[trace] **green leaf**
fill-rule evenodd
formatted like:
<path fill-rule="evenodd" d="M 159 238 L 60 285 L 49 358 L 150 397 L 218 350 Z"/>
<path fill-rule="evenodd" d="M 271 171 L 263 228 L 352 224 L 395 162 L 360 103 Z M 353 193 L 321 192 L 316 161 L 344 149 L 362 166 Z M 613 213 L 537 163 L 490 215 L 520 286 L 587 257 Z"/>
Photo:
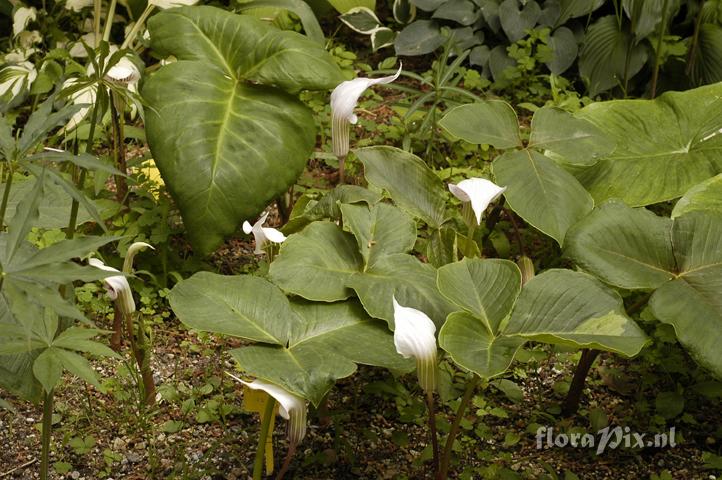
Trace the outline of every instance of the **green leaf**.
<path fill-rule="evenodd" d="M 363 7 L 355 7 L 339 17 L 339 19 L 353 30 L 359 33 L 370 35 L 382 25 L 375 13 L 370 9 Z"/>
<path fill-rule="evenodd" d="M 160 56 L 175 55 L 179 61 L 165 66 L 144 83 L 143 94 L 149 104 L 146 119 L 148 141 L 164 180 L 179 207 L 192 244 L 202 254 L 207 254 L 220 244 L 225 236 L 234 232 L 241 221 L 254 218 L 272 200 L 292 185 L 304 167 L 315 141 L 315 127 L 310 110 L 295 97 L 283 91 L 296 92 L 301 89 L 330 89 L 343 79 L 341 72 L 329 54 L 317 43 L 295 32 L 281 31 L 249 16 L 238 15 L 208 6 L 169 9 L 153 16 L 148 22 L 153 50 Z"/>
<path fill-rule="evenodd" d="M 626 289 L 654 289 L 673 278 L 676 268 L 671 239 L 672 221 L 666 218 L 658 217 L 643 208 L 633 209 L 618 201 L 610 201 L 597 208 L 568 232 L 564 253 L 583 269 L 593 274 L 609 284 Z"/>
<path fill-rule="evenodd" d="M 103 237 L 89 236 L 67 240 L 63 240 L 40 250 L 32 256 L 19 262 L 12 262 L 12 271 L 26 270 L 41 266 L 58 262 L 64 262 L 78 257 L 82 257 L 90 253 L 95 251 L 100 247 L 114 241 L 121 239 L 123 237 L 112 237 L 114 236 Z M 11 271 L 7 267 L 5 271 Z"/>
<path fill-rule="evenodd" d="M 571 114 L 560 109 L 549 107 L 544 107 L 539 109 L 534 113 L 531 124 L 531 133 L 528 147 L 544 150 L 549 150 L 563 157 L 565 163 L 576 165 L 592 165 L 612 152 L 616 143 L 611 139 L 600 129 L 591 123 L 583 119 L 575 117 Z"/>
<path fill-rule="evenodd" d="M 683 92 L 668 92 L 653 100 L 623 100 L 595 103 L 581 110 L 578 115 L 594 124 L 617 142 L 615 152 L 576 175 L 598 202 L 614 197 L 620 198 L 632 206 L 641 206 L 673 199 L 682 195 L 691 187 L 722 172 L 722 135 L 719 131 L 722 124 L 722 103 L 714 100 L 722 94 L 722 83 Z"/>
<path fill-rule="evenodd" d="M 722 173 L 705 181 L 693 187 L 684 194 L 677 202 L 672 212 L 671 217 L 673 219 L 692 211 L 705 211 L 722 213 Z"/>
<path fill-rule="evenodd" d="M 722 213 L 693 211 L 676 218 L 673 225 L 671 242 L 674 246 L 676 260 L 680 272 L 674 280 L 663 285 L 653 293 L 649 303 L 653 315 L 661 321 L 672 325 L 680 342 L 690 353 L 695 360 L 722 379 L 722 355 L 717 347 L 722 340 L 722 249 L 719 242 L 722 237 Z"/>
<path fill-rule="evenodd" d="M 573 176 L 547 157 L 533 150 L 519 150 L 505 153 L 494 160 L 492 168 L 497 184 L 507 187 L 504 195 L 511 208 L 526 221 L 544 233 L 555 239 L 561 246 L 564 242 L 567 230 L 591 211 L 594 205 L 592 198 Z"/>
<path fill-rule="evenodd" d="M 376 263 L 364 272 L 355 274 L 348 280 L 347 285 L 355 290 L 365 309 L 373 317 L 387 321 L 393 330 L 394 322 L 392 299 L 393 295 L 401 305 L 418 309 L 428 315 L 438 327 L 442 325 L 448 314 L 455 310 L 454 306 L 449 303 L 440 293 L 436 285 L 436 269 L 430 265 L 422 263 L 413 256 L 404 254 L 397 254 L 380 258 Z"/>
<path fill-rule="evenodd" d="M 556 25 L 558 26 L 566 23 L 569 19 L 584 16 L 590 16 L 592 12 L 601 6 L 604 2 L 604 0 L 559 0 L 560 10 L 560 15 Z"/>
<path fill-rule="evenodd" d="M 359 253 L 357 244 L 353 236 L 344 232 L 332 222 L 314 222 L 302 231 L 288 237 L 281 246 L 279 255 L 270 265 L 269 278 L 284 291 L 311 300 L 331 302 L 348 298 L 354 294 L 346 285 L 349 278 L 363 268 L 363 259 Z"/>
<path fill-rule="evenodd" d="M 394 147 L 378 146 L 359 149 L 354 151 L 364 166 L 365 179 L 372 185 L 380 189 L 386 190 L 396 205 L 412 215 L 421 219 L 433 228 L 439 228 L 446 220 L 446 190 L 438 176 L 417 156 Z"/>
<path fill-rule="evenodd" d="M 627 15 L 630 19 L 634 27 L 633 32 L 635 36 L 635 41 L 639 42 L 646 37 L 655 32 L 663 16 L 663 11 L 664 5 L 668 4 L 669 0 L 623 0 L 622 5 Z"/>
<path fill-rule="evenodd" d="M 327 0 L 338 12 L 342 14 L 347 12 L 352 9 L 358 7 L 364 7 L 374 11 L 376 5 L 374 0 Z"/>
<path fill-rule="evenodd" d="M 527 30 L 533 29 L 541 15 L 542 11 L 538 3 L 533 0 L 525 2 L 521 6 L 519 0 L 504 0 L 499 6 L 499 19 L 504 32 L 511 43 L 515 42 L 523 38 L 527 35 Z"/>
<path fill-rule="evenodd" d="M 42 178 L 37 178 L 32 189 L 27 192 L 18 203 L 15 213 L 8 225 L 7 229 L 8 233 L 5 240 L 4 265 L 12 262 L 14 256 L 24 243 L 30 230 L 35 226 L 39 215 L 39 206 L 40 200 L 43 196 L 44 182 Z"/>
<path fill-rule="evenodd" d="M 691 78 L 695 85 L 701 85 L 714 83 L 722 81 L 722 26 L 711 23 L 703 23 L 700 27 L 697 47 L 692 64 Z"/>
<path fill-rule="evenodd" d="M 343 217 L 344 230 L 351 232 L 355 237 L 366 266 L 371 266 L 381 257 L 398 253 L 406 253 L 412 249 L 416 241 L 416 223 L 398 208 L 385 203 L 379 203 L 371 207 L 362 204 L 339 204 Z"/>
<path fill-rule="evenodd" d="M 402 55 L 413 56 L 424 55 L 432 52 L 445 43 L 445 38 L 442 34 L 439 26 L 436 21 L 426 20 L 417 20 L 404 28 L 397 36 L 394 42 L 395 51 L 396 55 Z M 424 8 L 415 1 L 416 5 L 423 9 Z"/>
<path fill-rule="evenodd" d="M 298 316 L 290 307 L 288 300 L 278 288 L 262 278 L 247 275 L 239 276 L 227 276 L 204 272 L 200 272 L 178 283 L 171 291 L 169 298 L 171 307 L 182 323 L 190 328 L 233 336 L 260 342 L 285 345 L 301 322 Z"/>
<path fill-rule="evenodd" d="M 611 15 L 600 18 L 587 30 L 579 57 L 579 71 L 581 76 L 587 82 L 590 96 L 595 96 L 616 86 L 626 87 L 626 81 L 636 75 L 644 65 L 647 58 L 646 47 L 641 44 L 634 45 L 634 39 L 630 33 L 620 30 L 616 16 Z"/>
<path fill-rule="evenodd" d="M 566 27 L 560 27 L 551 34 L 548 41 L 548 45 L 552 52 L 552 57 L 546 64 L 553 75 L 560 75 L 569 69 L 574 63 L 577 58 L 578 50 L 577 41 L 572 31 Z"/>
<path fill-rule="evenodd" d="M 466 258 L 461 261 L 450 264 L 440 268 L 437 273 L 437 283 L 439 291 L 450 301 L 482 320 L 488 332 L 493 335 L 497 334 L 504 319 L 508 316 L 521 289 L 521 274 L 518 267 L 511 261 L 495 259 L 472 259 Z"/>
<path fill-rule="evenodd" d="M 235 4 L 239 11 L 256 8 L 279 8 L 287 10 L 297 15 L 307 36 L 312 40 L 322 45 L 324 44 L 325 38 L 322 30 L 311 7 L 305 2 L 301 0 L 253 0 L 249 2 Z"/>
<path fill-rule="evenodd" d="M 62 362 L 62 366 L 71 373 L 86 381 L 95 387 L 101 392 L 105 391 L 104 387 L 100 384 L 96 373 L 90 364 L 85 358 L 78 354 L 61 348 L 51 347 L 54 352 L 56 357 Z"/>
<path fill-rule="evenodd" d="M 504 149 L 522 146 L 519 134 L 518 120 L 513 108 L 507 103 L 499 99 L 463 105 L 453 108 L 444 115 L 438 124 L 452 135 L 470 143 L 491 145 L 498 149 Z"/>
<path fill-rule="evenodd" d="M 50 347 L 41 353 L 35 360 L 32 368 L 34 376 L 40 383 L 46 393 L 51 392 L 58 383 L 63 371 L 63 364 L 62 360 L 57 353 L 60 350 Z"/>
<path fill-rule="evenodd" d="M 648 341 L 644 332 L 625 313 L 621 297 L 590 275 L 569 270 L 553 269 L 534 277 L 524 287 L 515 305 L 505 333 L 510 335 L 515 334 L 526 339 L 581 348 L 592 348 L 614 352 L 630 357 L 638 354 Z"/>
<path fill-rule="evenodd" d="M 525 343 L 524 339 L 502 335 L 495 335 L 490 332 L 484 322 L 479 318 L 466 312 L 454 312 L 448 317 L 439 334 L 439 344 L 459 366 L 474 372 L 483 378 L 488 379 L 500 375 L 507 370 L 519 348 Z"/>
<path fill-rule="evenodd" d="M 464 26 L 472 25 L 477 19 L 479 15 L 479 11 L 476 5 L 472 2 L 468 0 L 449 0 L 444 3 L 433 13 L 432 18 L 438 19 L 449 20 Z"/>

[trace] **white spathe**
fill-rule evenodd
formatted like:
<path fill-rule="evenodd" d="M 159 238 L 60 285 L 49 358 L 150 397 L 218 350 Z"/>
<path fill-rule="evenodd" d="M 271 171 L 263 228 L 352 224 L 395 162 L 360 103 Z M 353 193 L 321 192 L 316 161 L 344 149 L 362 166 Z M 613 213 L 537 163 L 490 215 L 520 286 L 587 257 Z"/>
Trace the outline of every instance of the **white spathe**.
<path fill-rule="evenodd" d="M 123 314 L 128 315 L 134 312 L 136 307 L 133 298 L 131 289 L 127 279 L 124 275 L 115 275 L 106 277 L 102 280 L 105 286 L 108 295 L 111 300 L 115 301 L 119 309 Z M 100 260 L 96 258 L 90 258 L 87 264 L 105 271 L 117 272 L 120 273 L 120 271 L 112 267 L 106 265 Z"/>
<path fill-rule="evenodd" d="M 436 327 L 432 320 L 423 312 L 414 308 L 401 306 L 394 296 L 392 299 L 393 303 L 395 328 L 394 333 L 394 342 L 397 352 L 407 359 L 412 357 L 416 360 L 419 383 L 424 391 L 431 392 L 436 389 L 437 349 L 435 333 Z"/>
<path fill-rule="evenodd" d="M 126 55 L 120 58 L 106 73 L 106 79 L 129 86 L 136 84 L 140 78 L 140 71 L 133 61 Z"/>
<path fill-rule="evenodd" d="M 277 243 L 281 243 L 286 240 L 285 235 L 277 229 L 263 226 L 268 216 L 268 212 L 265 212 L 258 220 L 255 224 L 251 225 L 248 221 L 244 221 L 242 228 L 246 234 L 253 234 L 255 242 L 255 248 L 254 253 L 259 255 L 264 253 L 263 249 L 266 243 L 270 242 Z"/>
<path fill-rule="evenodd" d="M 84 43 L 91 49 L 95 49 L 99 43 L 99 38 L 92 32 L 86 34 L 82 35 L 78 41 L 74 42 L 69 50 L 70 55 L 75 58 L 84 58 L 88 56 Z"/>
<path fill-rule="evenodd" d="M 23 6 L 18 8 L 13 15 L 13 36 L 16 36 L 23 32 L 27 26 L 30 22 L 36 20 L 37 16 L 37 10 L 33 7 L 27 7 Z"/>
<path fill-rule="evenodd" d="M 457 184 L 449 184 L 448 188 L 454 196 L 463 202 L 470 202 L 478 224 L 480 224 L 483 213 L 491 202 L 497 199 L 506 189 L 506 187 L 501 187 L 486 179 L 480 178 L 471 178 L 462 181 Z"/>
<path fill-rule="evenodd" d="M 145 242 L 135 242 L 130 245 L 127 251 L 124 261 L 123 268 L 123 272 L 127 274 L 132 273 L 133 265 L 134 258 L 137 253 L 148 248 L 155 250 L 153 246 Z"/>
<path fill-rule="evenodd" d="M 92 7 L 94 4 L 94 0 L 66 0 L 65 4 L 65 8 L 72 11 L 76 12 L 80 12 L 83 8 Z"/>
<path fill-rule="evenodd" d="M 70 96 L 70 100 L 75 104 L 80 104 L 84 105 L 83 107 L 73 114 L 63 129 L 66 132 L 75 129 L 89 112 L 91 107 L 95 102 L 97 90 L 97 85 L 92 84 L 75 91 Z M 69 79 L 64 82 L 62 86 L 63 90 L 72 86 L 78 83 L 78 79 Z"/>
<path fill-rule="evenodd" d="M 272 383 L 257 379 L 251 382 L 247 382 L 229 373 L 228 374 L 233 378 L 249 388 L 256 390 L 261 390 L 265 392 L 277 401 L 279 405 L 279 414 L 285 419 L 289 421 L 288 437 L 292 443 L 297 444 L 305 437 L 306 430 L 307 408 L 306 401 L 301 397 L 290 392 L 279 386 Z"/>
<path fill-rule="evenodd" d="M 6 66 L 0 70 L 0 78 L 4 79 L 0 83 L 0 98 L 10 92 L 12 97 L 16 97 L 22 92 L 24 88 L 29 88 L 37 76 L 37 72 L 34 66 L 31 62 L 24 61 L 16 64 Z"/>
<path fill-rule="evenodd" d="M 331 95 L 332 127 L 332 143 L 333 153 L 338 157 L 345 157 L 349 151 L 349 130 L 351 124 L 356 124 L 358 119 L 354 112 L 356 106 L 360 97 L 366 89 L 377 84 L 386 84 L 392 82 L 397 79 L 403 69 L 401 65 L 398 70 L 394 75 L 375 79 L 367 78 L 358 78 L 340 83 L 333 91 Z"/>
<path fill-rule="evenodd" d="M 149 4 L 154 6 L 160 9 L 167 9 L 177 7 L 188 6 L 196 4 L 200 0 L 149 0 Z"/>

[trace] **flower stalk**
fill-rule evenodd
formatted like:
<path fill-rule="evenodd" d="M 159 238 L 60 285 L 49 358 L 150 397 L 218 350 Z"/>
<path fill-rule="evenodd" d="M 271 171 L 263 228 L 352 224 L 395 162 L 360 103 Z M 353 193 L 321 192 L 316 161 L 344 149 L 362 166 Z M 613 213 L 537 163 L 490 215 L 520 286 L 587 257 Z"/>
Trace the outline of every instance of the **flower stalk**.
<path fill-rule="evenodd" d="M 271 419 L 273 418 L 274 411 L 276 404 L 276 400 L 269 395 L 267 399 L 265 409 L 262 418 L 261 426 L 258 445 L 254 460 L 253 473 L 253 480 L 259 480 L 263 477 L 263 472 L 265 448 L 270 428 Z"/>

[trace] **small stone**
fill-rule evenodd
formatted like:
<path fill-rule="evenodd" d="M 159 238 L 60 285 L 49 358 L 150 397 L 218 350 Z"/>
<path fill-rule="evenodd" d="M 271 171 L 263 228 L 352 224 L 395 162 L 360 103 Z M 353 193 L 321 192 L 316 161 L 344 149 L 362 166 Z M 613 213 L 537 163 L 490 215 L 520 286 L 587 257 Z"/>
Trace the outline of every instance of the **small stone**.
<path fill-rule="evenodd" d="M 80 472 L 76 471 L 72 471 L 74 472 L 71 472 L 70 477 L 75 480 L 78 480 L 80 477 Z"/>
<path fill-rule="evenodd" d="M 128 452 L 127 457 L 128 461 L 132 463 L 137 463 L 141 462 L 142 458 L 138 453 L 134 452 Z"/>

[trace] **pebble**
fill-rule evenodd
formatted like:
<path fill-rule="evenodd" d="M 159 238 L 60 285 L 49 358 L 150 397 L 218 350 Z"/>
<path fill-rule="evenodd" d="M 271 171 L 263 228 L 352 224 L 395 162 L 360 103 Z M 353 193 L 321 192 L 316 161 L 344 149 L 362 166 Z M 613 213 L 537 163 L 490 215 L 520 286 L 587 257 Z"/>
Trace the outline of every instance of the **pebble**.
<path fill-rule="evenodd" d="M 74 472 L 71 472 L 70 477 L 74 480 L 78 480 L 80 477 L 80 472 L 76 471 L 72 471 Z"/>
<path fill-rule="evenodd" d="M 142 456 L 135 452 L 128 452 L 127 457 L 128 461 L 132 463 L 138 463 L 142 460 Z"/>

